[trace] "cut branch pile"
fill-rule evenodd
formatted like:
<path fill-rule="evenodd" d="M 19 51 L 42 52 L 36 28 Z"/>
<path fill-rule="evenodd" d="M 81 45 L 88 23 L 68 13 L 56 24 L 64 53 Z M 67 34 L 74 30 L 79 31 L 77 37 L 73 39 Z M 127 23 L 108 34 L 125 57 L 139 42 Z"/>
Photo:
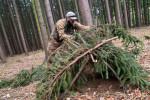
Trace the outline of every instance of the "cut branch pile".
<path fill-rule="evenodd" d="M 45 74 L 45 78 L 37 85 L 36 90 L 36 98 L 39 99 L 48 99 L 55 98 L 59 97 L 62 93 L 68 93 L 70 89 L 71 90 L 77 89 L 80 86 L 88 81 L 86 73 L 86 68 L 88 68 L 84 66 L 88 66 L 91 70 L 92 75 L 98 74 L 103 78 L 116 77 L 120 82 L 120 86 L 122 86 L 127 82 L 136 86 L 142 89 L 145 87 L 148 88 L 149 84 L 146 80 L 147 76 L 142 68 L 136 61 L 135 55 L 136 56 L 140 53 L 141 49 L 143 43 L 140 40 L 133 36 L 126 30 L 121 27 L 113 25 L 101 25 L 98 27 L 94 27 L 89 30 L 83 30 L 78 32 L 74 32 L 74 37 L 63 41 L 62 45 L 50 55 L 51 61 L 52 59 L 52 64 L 49 66 L 47 71 Z M 117 47 L 110 41 L 117 39 L 117 38 L 122 39 L 123 47 L 124 48 Z"/>

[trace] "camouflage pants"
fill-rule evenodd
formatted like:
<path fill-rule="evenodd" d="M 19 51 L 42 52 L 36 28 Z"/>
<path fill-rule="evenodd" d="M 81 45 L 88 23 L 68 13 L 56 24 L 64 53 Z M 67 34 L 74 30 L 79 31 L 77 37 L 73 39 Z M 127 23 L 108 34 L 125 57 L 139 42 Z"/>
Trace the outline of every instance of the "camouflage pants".
<path fill-rule="evenodd" d="M 47 47 L 48 55 L 48 56 L 58 48 L 61 44 L 61 42 L 57 42 L 54 38 L 51 38 L 50 42 L 49 42 Z M 47 64 L 48 67 L 52 62 L 50 57 L 48 57 Z"/>

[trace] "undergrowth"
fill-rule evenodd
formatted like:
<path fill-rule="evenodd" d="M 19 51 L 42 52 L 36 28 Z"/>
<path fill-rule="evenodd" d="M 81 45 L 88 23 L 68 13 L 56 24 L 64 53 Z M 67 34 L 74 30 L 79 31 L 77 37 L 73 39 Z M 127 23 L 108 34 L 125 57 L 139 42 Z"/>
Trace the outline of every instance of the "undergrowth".
<path fill-rule="evenodd" d="M 0 89 L 5 88 L 10 86 L 12 88 L 16 88 L 20 86 L 25 86 L 29 84 L 31 83 L 29 82 L 37 81 L 41 80 L 43 77 L 46 69 L 44 65 L 45 63 L 46 62 L 42 63 L 44 64 L 34 67 L 33 66 L 31 70 L 22 70 L 17 74 L 14 75 L 13 78 L 5 78 L 1 80 L 0 81 Z"/>

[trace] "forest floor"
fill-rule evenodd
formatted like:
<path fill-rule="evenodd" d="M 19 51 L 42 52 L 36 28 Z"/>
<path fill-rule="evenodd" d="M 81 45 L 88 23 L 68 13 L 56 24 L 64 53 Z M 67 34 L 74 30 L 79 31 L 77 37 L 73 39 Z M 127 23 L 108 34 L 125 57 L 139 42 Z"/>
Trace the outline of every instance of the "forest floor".
<path fill-rule="evenodd" d="M 129 87 L 125 94 L 122 88 L 121 90 L 119 87 L 119 83 L 116 79 L 112 78 L 108 80 L 104 79 L 95 80 L 88 82 L 85 86 L 81 87 L 82 94 L 81 92 L 75 92 L 75 94 L 67 97 L 67 100 L 104 100 L 104 99 L 108 100 L 113 100 L 128 99 L 132 100 L 136 98 L 144 98 L 148 100 L 150 100 L 150 92 L 148 91 L 142 93 L 137 89 L 132 89 Z M 3 78 L 9 78 L 13 76 L 13 75 L 17 73 L 21 70 L 26 69 L 31 69 L 31 68 L 36 66 L 42 64 L 44 57 L 44 52 L 40 50 L 39 51 L 31 52 L 30 52 L 29 56 L 25 56 L 24 54 L 11 57 L 7 58 L 7 63 L 4 64 L 0 62 L 0 80 Z M 35 96 L 35 93 L 34 93 L 37 82 L 33 82 L 35 83 L 30 83 L 28 86 L 15 88 L 15 89 L 8 88 L 0 89 L 0 100 L 34 100 Z M 138 60 L 139 64 L 146 68 L 150 70 L 150 40 L 145 39 L 145 35 L 148 34 L 150 34 L 150 26 L 146 26 L 148 27 L 134 28 L 130 29 L 131 33 L 135 36 L 141 39 L 144 43 L 144 45 L 142 53 L 138 57 L 137 62 Z M 121 44 L 119 40 L 118 40 L 114 42 L 118 47 Z M 95 83 L 97 84 L 92 84 Z"/>

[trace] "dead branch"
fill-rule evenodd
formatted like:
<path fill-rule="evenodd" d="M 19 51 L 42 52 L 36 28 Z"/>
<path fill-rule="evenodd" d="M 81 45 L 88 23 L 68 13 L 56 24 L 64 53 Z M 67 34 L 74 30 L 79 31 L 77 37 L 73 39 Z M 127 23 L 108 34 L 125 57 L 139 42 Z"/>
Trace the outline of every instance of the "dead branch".
<path fill-rule="evenodd" d="M 92 60 L 94 63 L 98 61 L 97 60 L 96 61 L 91 53 L 90 52 L 90 56 Z"/>
<path fill-rule="evenodd" d="M 85 52 L 81 55 L 79 56 L 69 64 L 62 70 L 58 73 L 52 81 L 50 85 L 50 87 L 51 87 L 57 78 L 65 71 L 67 70 L 65 69 L 67 69 L 72 65 L 78 61 L 80 59 L 89 53 L 103 45 L 106 44 L 106 43 L 111 41 L 117 39 L 117 37 L 112 37 L 114 38 L 111 38 L 99 44 L 93 48 L 92 48 Z"/>
<path fill-rule="evenodd" d="M 121 84 L 121 80 L 117 74 L 112 68 L 105 60 L 104 62 L 108 67 L 114 74 L 115 76 L 119 81 Z"/>
<path fill-rule="evenodd" d="M 90 58 L 88 57 L 82 66 L 79 71 L 74 78 L 71 83 L 68 89 L 69 90 L 76 80 L 84 68 L 85 66 L 88 62 Z"/>

